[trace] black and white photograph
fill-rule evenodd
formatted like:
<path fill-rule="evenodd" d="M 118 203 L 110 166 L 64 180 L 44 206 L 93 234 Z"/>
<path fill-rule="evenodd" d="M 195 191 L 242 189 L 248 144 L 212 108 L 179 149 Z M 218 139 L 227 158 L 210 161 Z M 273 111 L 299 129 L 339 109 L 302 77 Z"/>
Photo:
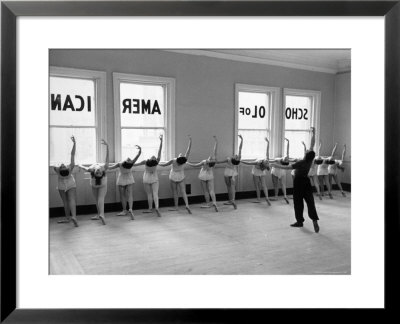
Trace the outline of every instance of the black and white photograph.
<path fill-rule="evenodd" d="M 351 49 L 294 49 L 229 49 L 225 48 L 173 49 L 77 49 L 49 49 L 48 153 L 49 159 L 49 275 L 351 275 Z"/>

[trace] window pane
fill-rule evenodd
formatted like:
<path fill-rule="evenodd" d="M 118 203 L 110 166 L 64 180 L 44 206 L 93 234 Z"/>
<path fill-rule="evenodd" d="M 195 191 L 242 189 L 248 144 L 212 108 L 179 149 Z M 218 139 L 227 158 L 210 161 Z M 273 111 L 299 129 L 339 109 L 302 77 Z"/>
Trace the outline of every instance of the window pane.
<path fill-rule="evenodd" d="M 285 129 L 298 129 L 302 130 L 309 129 L 311 125 L 312 109 L 312 98 L 304 96 L 294 96 L 288 95 L 284 98 L 286 98 L 286 107 L 284 112 L 285 118 Z"/>
<path fill-rule="evenodd" d="M 269 137 L 269 133 L 266 129 L 262 131 L 258 130 L 251 131 L 247 130 L 242 130 L 238 129 L 238 134 L 242 134 L 243 138 L 242 158 L 245 159 L 261 158 L 265 157 L 266 151 L 266 142 L 264 138 Z"/>
<path fill-rule="evenodd" d="M 311 139 L 309 131 L 285 131 L 285 137 L 289 139 L 290 143 L 289 150 L 289 156 L 293 158 L 303 158 L 304 156 L 304 148 L 301 142 L 302 142 L 303 140 L 306 145 L 307 149 L 309 148 Z M 284 155 L 286 155 L 286 146 L 285 146 L 284 150 Z"/>
<path fill-rule="evenodd" d="M 164 127 L 165 104 L 164 99 L 164 87 L 159 85 L 150 85 L 127 83 L 120 83 L 120 107 L 121 127 Z"/>
<path fill-rule="evenodd" d="M 76 142 L 75 164 L 93 163 L 96 162 L 96 134 L 94 128 L 64 128 L 50 127 L 50 164 L 65 163 L 65 164 L 70 163 L 70 157 L 72 146 L 71 136 L 74 135 Z M 97 161 L 101 163 L 105 161 Z"/>
<path fill-rule="evenodd" d="M 245 92 L 240 91 L 238 94 L 238 101 L 239 105 L 238 110 L 238 129 L 252 129 L 267 130 L 269 123 L 269 98 L 268 94 L 263 93 L 259 93 Z"/>
<path fill-rule="evenodd" d="M 121 140 L 122 142 L 121 155 L 122 161 L 128 157 L 132 158 L 136 155 L 137 151 L 135 145 L 141 146 L 142 150 L 141 156 L 138 161 L 144 160 L 149 158 L 154 155 L 157 156 L 160 142 L 159 139 L 159 135 L 164 135 L 163 147 L 161 156 L 161 160 L 165 160 L 165 134 L 164 130 L 160 129 L 121 129 Z"/>
<path fill-rule="evenodd" d="M 50 77 L 50 125 L 69 126 L 95 126 L 95 111 L 96 107 L 95 96 L 95 82 L 91 80 L 73 78 L 57 77 Z"/>

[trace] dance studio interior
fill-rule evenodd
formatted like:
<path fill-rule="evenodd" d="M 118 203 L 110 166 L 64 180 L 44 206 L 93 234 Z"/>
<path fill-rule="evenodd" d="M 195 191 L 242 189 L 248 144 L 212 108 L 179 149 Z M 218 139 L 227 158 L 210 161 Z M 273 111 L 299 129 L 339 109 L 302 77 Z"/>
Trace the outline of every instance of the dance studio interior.
<path fill-rule="evenodd" d="M 49 275 L 351 275 L 351 51 L 346 49 L 68 49 L 51 49 L 49 56 Z M 316 156 L 301 182 L 296 188 L 297 166 L 312 150 Z M 311 187 L 312 193 L 303 199 L 302 189 Z M 178 157 L 186 157 L 182 165 Z M 308 213 L 311 207 L 316 213 Z"/>

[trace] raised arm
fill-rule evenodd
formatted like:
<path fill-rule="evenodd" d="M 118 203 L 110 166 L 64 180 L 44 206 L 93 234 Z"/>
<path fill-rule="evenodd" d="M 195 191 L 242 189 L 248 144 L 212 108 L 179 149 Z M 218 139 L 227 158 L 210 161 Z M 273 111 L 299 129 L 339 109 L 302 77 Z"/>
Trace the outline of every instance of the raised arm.
<path fill-rule="evenodd" d="M 217 152 L 218 142 L 216 136 L 214 135 L 213 137 L 215 141 L 213 152 L 212 159 L 217 159 Z"/>
<path fill-rule="evenodd" d="M 311 127 L 311 134 L 312 132 L 310 146 L 309 150 L 312 151 L 314 150 L 315 142 L 315 127 Z"/>
<path fill-rule="evenodd" d="M 163 135 L 161 135 L 159 136 L 160 142 L 157 158 L 157 162 L 160 162 L 161 156 L 162 147 L 163 141 Z"/>
<path fill-rule="evenodd" d="M 132 162 L 134 165 L 135 163 L 138 159 L 141 154 L 141 147 L 139 145 L 135 145 L 138 150 L 138 152 L 134 159 L 133 158 Z"/>
<path fill-rule="evenodd" d="M 188 160 L 190 152 L 192 143 L 192 139 L 190 135 L 188 135 L 189 139 L 188 145 L 185 155 L 185 156 Z"/>
<path fill-rule="evenodd" d="M 107 170 L 109 166 L 109 149 L 108 144 L 103 138 L 101 144 L 105 145 L 106 147 L 106 158 L 105 162 L 104 169 Z"/>
<path fill-rule="evenodd" d="M 306 147 L 306 143 L 305 145 L 304 141 L 301 142 L 304 148 L 304 155 L 305 155 L 307 151 Z"/>
<path fill-rule="evenodd" d="M 241 155 L 243 144 L 243 139 L 242 135 L 238 135 L 238 136 L 240 139 L 239 151 L 238 154 L 239 160 L 241 160 Z"/>
<path fill-rule="evenodd" d="M 71 153 L 71 159 L 70 168 L 72 171 L 75 165 L 75 158 L 76 146 L 76 142 L 74 136 L 71 136 L 71 139 L 73 143 L 73 145 Z"/>
<path fill-rule="evenodd" d="M 341 160 L 344 161 L 345 156 L 346 152 L 346 145 L 345 143 L 343 148 Z"/>
<path fill-rule="evenodd" d="M 266 158 L 268 162 L 269 160 L 269 141 L 267 137 L 265 137 L 265 141 L 267 142 L 266 154 Z"/>
<path fill-rule="evenodd" d="M 334 156 L 337 148 L 338 143 L 335 143 L 335 145 L 332 151 L 331 156 L 332 158 Z"/>
<path fill-rule="evenodd" d="M 287 141 L 286 156 L 284 157 L 289 158 L 289 139 L 285 138 L 285 141 Z"/>

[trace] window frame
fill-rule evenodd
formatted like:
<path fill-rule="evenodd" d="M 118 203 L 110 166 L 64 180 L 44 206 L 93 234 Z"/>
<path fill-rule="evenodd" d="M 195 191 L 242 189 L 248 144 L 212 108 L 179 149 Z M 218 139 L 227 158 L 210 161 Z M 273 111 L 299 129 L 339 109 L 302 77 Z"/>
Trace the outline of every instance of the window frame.
<path fill-rule="evenodd" d="M 279 112 L 281 97 L 281 88 L 277 87 L 264 86 L 260 85 L 254 85 L 239 83 L 235 83 L 235 99 L 234 122 L 234 136 L 233 151 L 236 151 L 238 144 L 238 138 L 239 104 L 239 92 L 248 92 L 268 94 L 269 98 L 269 122 L 268 126 L 270 137 L 270 156 L 273 156 L 276 152 L 279 142 L 277 136 L 279 133 Z"/>
<path fill-rule="evenodd" d="M 311 103 L 313 111 L 311 114 L 311 126 L 315 128 L 315 144 L 314 149 L 316 153 L 318 145 L 320 138 L 320 121 L 321 99 L 321 91 L 309 90 L 300 89 L 284 88 L 283 91 L 282 108 L 280 113 L 282 117 L 282 130 L 281 132 L 282 140 L 280 143 L 280 153 L 282 157 L 286 153 L 284 152 L 285 124 L 285 118 L 284 114 L 286 109 L 286 95 L 309 97 L 313 98 Z M 307 148 L 309 147 L 309 143 L 306 143 Z M 305 130 L 298 130 L 299 132 Z M 295 129 L 290 131 L 296 131 Z"/>
<path fill-rule="evenodd" d="M 165 106 L 164 121 L 164 133 L 165 135 L 163 144 L 165 151 L 165 159 L 168 160 L 173 158 L 175 153 L 175 117 L 176 119 L 175 110 L 175 99 L 176 83 L 175 78 L 154 76 L 143 75 L 113 72 L 113 84 L 114 106 L 114 133 L 115 155 L 115 161 L 118 162 L 122 159 L 121 153 L 122 149 L 121 134 L 122 128 L 121 129 L 120 108 L 120 84 L 124 82 L 129 83 L 133 83 L 147 85 L 154 85 L 163 86 L 165 90 L 164 97 Z M 129 129 L 143 129 L 143 127 L 123 127 Z M 147 129 L 151 129 L 151 127 L 144 127 Z M 154 127 L 153 129 L 160 128 L 158 127 Z"/>
<path fill-rule="evenodd" d="M 95 104 L 96 102 L 95 116 L 96 149 L 96 160 L 92 163 L 100 162 L 100 160 L 105 154 L 105 149 L 101 143 L 101 139 L 107 139 L 106 116 L 106 83 L 107 79 L 106 72 L 102 71 L 70 68 L 55 66 L 49 66 L 49 90 L 50 88 L 50 77 L 59 77 L 90 80 L 94 81 L 95 87 Z M 52 127 L 50 124 L 50 109 L 49 112 L 49 142 L 50 140 L 50 128 Z M 62 126 L 66 128 L 81 128 L 80 126 L 75 127 L 73 126 Z M 84 126 L 82 128 L 89 128 Z M 50 96 L 50 89 L 49 94 Z"/>

